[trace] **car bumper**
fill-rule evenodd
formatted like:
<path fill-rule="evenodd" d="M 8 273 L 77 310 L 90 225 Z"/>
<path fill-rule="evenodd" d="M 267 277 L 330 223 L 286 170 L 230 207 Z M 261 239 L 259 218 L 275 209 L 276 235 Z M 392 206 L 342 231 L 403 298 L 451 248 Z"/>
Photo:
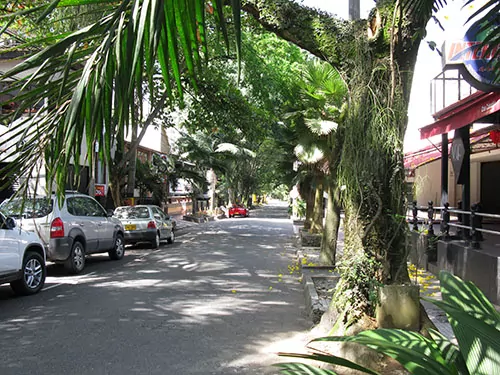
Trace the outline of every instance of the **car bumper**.
<path fill-rule="evenodd" d="M 61 238 L 51 239 L 49 244 L 46 250 L 46 254 L 47 260 L 55 262 L 59 261 L 63 261 L 67 260 L 70 255 L 71 249 L 71 239 L 66 237 L 67 238 Z"/>
<path fill-rule="evenodd" d="M 125 243 L 127 244 L 129 243 L 140 242 L 144 241 L 145 242 L 154 242 L 156 239 L 156 235 L 157 231 L 155 230 L 150 230 L 146 231 L 125 231 L 124 234 Z"/>

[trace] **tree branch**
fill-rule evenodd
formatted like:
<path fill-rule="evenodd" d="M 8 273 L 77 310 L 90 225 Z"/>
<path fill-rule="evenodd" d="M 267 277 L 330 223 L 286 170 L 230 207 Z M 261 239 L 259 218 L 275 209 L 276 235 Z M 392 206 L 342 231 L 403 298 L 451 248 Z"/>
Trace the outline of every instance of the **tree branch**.
<path fill-rule="evenodd" d="M 272 32 L 281 38 L 291 42 L 321 59 L 326 61 L 338 68 L 345 62 L 345 58 L 349 51 L 350 41 L 364 32 L 366 21 L 360 20 L 352 22 L 343 20 L 323 11 L 303 6 L 290 0 L 249 0 L 243 3 L 242 9 L 250 15 L 267 30 Z"/>
<path fill-rule="evenodd" d="M 140 143 L 146 132 L 148 127 L 152 123 L 159 113 L 164 108 L 162 104 L 163 104 L 168 97 L 167 92 L 165 92 L 158 101 L 157 100 L 154 106 L 154 110 L 150 113 L 146 119 L 141 125 L 141 131 L 137 138 L 135 144 L 131 143 L 129 149 L 120 162 L 116 168 L 124 168 L 125 164 L 131 157 L 135 155 L 135 151 L 137 147 Z"/>

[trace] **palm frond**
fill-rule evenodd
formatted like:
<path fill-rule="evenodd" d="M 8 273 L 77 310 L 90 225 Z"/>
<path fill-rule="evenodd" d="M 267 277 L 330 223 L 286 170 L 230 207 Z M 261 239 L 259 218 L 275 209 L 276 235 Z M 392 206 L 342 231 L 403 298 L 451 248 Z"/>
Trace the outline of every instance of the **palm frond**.
<path fill-rule="evenodd" d="M 196 88 L 196 76 L 201 68 L 201 52 L 206 53 L 205 20 L 205 0 L 123 0 L 118 2 L 106 0 L 52 0 L 28 11 L 40 14 L 36 22 L 42 22 L 58 8 L 86 5 L 106 5 L 104 16 L 96 22 L 67 35 L 62 34 L 53 38 L 56 42 L 26 57 L 24 61 L 0 76 L 0 85 L 15 96 L 7 100 L 19 102 L 22 97 L 22 109 L 33 108 L 41 99 L 48 105 L 36 115 L 37 129 L 43 129 L 44 133 L 39 142 L 35 137 L 26 139 L 26 146 L 8 155 L 17 169 L 27 173 L 27 178 L 33 177 L 34 171 L 27 169 L 20 164 L 34 165 L 43 153 L 47 156 L 48 180 L 56 182 L 58 194 L 63 194 L 68 167 L 71 163 L 79 164 L 82 143 L 87 143 L 87 159 L 92 160 L 92 142 L 99 142 L 102 157 L 109 163 L 117 135 L 125 133 L 129 125 L 138 121 L 137 116 L 143 113 L 141 99 L 137 108 L 135 98 L 142 98 L 144 87 L 148 87 L 151 95 L 155 62 L 159 65 L 165 88 L 171 100 L 176 93 L 182 97 L 183 88 L 181 81 L 186 76 Z M 9 139 L 19 132 L 20 126 L 32 127 L 31 121 L 23 121 L 10 126 L 1 139 Z M 2 118 L 3 123 L 13 124 L 22 112 L 18 111 Z M 29 12 L 11 14 L 6 19 L 7 23 Z M 240 11 L 239 1 L 233 1 L 235 7 L 233 17 Z M 6 141 L 1 140 L 0 147 L 6 146 Z M 222 8 L 223 2 L 218 0 L 216 4 Z M 221 25 L 225 29 L 225 21 L 221 19 Z M 238 39 L 235 44 L 240 48 Z M 175 82 L 175 91 L 171 82 Z"/>

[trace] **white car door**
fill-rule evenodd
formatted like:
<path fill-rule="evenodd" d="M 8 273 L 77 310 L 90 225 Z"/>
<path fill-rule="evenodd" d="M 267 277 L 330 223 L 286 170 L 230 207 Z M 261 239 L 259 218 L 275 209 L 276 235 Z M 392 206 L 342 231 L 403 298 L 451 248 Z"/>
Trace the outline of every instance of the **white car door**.
<path fill-rule="evenodd" d="M 4 216 L 0 214 L 0 274 L 5 273 L 10 273 L 17 270 L 21 269 L 21 263 L 19 245 L 19 237 L 18 233 L 20 229 L 19 228 L 7 229 Z"/>
<path fill-rule="evenodd" d="M 164 212 L 163 213 L 159 207 L 155 207 L 154 210 L 154 214 L 159 216 L 161 218 L 160 223 L 161 238 L 164 239 L 170 237 L 171 227 L 170 222 L 167 216 Z"/>

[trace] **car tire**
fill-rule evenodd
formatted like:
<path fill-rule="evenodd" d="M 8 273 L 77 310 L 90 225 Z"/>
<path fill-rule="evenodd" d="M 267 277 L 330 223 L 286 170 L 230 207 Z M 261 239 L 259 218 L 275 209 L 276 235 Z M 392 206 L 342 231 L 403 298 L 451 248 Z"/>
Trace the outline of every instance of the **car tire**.
<path fill-rule="evenodd" d="M 22 278 L 11 283 L 11 287 L 16 294 L 21 295 L 30 295 L 39 292 L 44 286 L 46 275 L 45 263 L 43 257 L 39 254 L 29 250 L 25 255 L 22 267 Z"/>
<path fill-rule="evenodd" d="M 69 258 L 65 261 L 64 265 L 67 271 L 72 274 L 78 274 L 82 272 L 85 267 L 85 249 L 83 245 L 80 241 L 74 241 Z"/>
<path fill-rule="evenodd" d="M 171 232 L 171 236 L 167 238 L 167 243 L 169 244 L 173 244 L 175 240 L 175 235 L 173 229 Z"/>
<path fill-rule="evenodd" d="M 157 232 L 155 238 L 156 239 L 152 242 L 151 243 L 151 247 L 154 249 L 158 249 L 160 245 L 161 239 L 160 241 L 160 236 L 159 232 Z"/>
<path fill-rule="evenodd" d="M 114 245 L 112 250 L 108 252 L 109 256 L 112 260 L 119 260 L 123 258 L 125 253 L 125 249 L 123 237 L 121 234 L 117 234 L 115 240 Z"/>

